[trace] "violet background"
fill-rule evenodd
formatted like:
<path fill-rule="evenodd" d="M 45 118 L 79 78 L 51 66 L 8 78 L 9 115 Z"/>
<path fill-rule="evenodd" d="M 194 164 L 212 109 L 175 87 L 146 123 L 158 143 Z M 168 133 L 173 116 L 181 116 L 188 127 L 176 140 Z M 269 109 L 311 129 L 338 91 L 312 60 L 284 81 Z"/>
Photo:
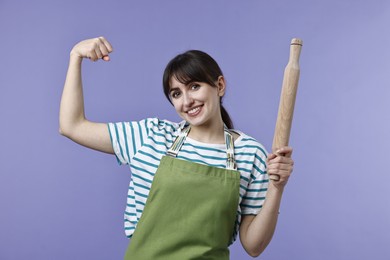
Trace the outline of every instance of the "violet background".
<path fill-rule="evenodd" d="M 201 49 L 212 55 L 220 64 L 229 85 L 224 103 L 231 115 L 237 128 L 253 136 L 270 149 L 272 141 L 284 68 L 287 62 L 291 37 L 300 37 L 304 42 L 301 57 L 301 75 L 290 142 L 294 149 L 295 169 L 284 194 L 278 226 L 272 242 L 259 259 L 280 259 L 390 259 L 390 212 L 389 203 L 390 85 L 390 1 L 349 0 L 213 1 L 168 1 L 74 1 L 22 1 L 0 0 L 0 122 L 0 259 L 122 259 L 128 242 L 124 234 L 122 220 L 130 174 L 128 168 L 117 166 L 115 157 L 83 148 L 58 134 L 59 103 L 68 63 L 69 51 L 79 40 L 104 35 L 115 48 L 109 63 L 84 61 L 83 73 L 86 114 L 89 119 L 102 122 L 132 120 L 155 116 L 177 121 L 177 115 L 162 93 L 161 80 L 164 67 L 173 56 L 188 49 Z M 231 259 L 251 259 L 237 240 L 231 248 Z"/>

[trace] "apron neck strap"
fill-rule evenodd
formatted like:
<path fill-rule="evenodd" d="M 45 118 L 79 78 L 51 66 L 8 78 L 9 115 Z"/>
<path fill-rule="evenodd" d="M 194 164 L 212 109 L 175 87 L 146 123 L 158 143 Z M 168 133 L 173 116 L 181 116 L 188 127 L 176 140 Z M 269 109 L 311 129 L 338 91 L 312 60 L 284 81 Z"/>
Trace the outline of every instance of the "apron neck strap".
<path fill-rule="evenodd" d="M 181 130 L 181 131 L 174 141 L 171 147 L 168 149 L 167 154 L 168 155 L 172 157 L 176 157 L 184 142 L 190 130 L 190 126 L 186 126 L 185 128 Z"/>
<path fill-rule="evenodd" d="M 224 126 L 224 133 L 226 148 L 227 157 L 226 168 L 232 170 L 236 170 L 236 167 L 234 155 L 234 144 L 233 137 L 231 133 L 226 126 L 225 124 Z M 167 155 L 173 157 L 177 157 L 177 155 L 181 148 L 184 143 L 187 136 L 190 131 L 191 127 L 189 125 L 184 127 L 180 133 L 176 138 L 171 147 L 167 150 Z"/>

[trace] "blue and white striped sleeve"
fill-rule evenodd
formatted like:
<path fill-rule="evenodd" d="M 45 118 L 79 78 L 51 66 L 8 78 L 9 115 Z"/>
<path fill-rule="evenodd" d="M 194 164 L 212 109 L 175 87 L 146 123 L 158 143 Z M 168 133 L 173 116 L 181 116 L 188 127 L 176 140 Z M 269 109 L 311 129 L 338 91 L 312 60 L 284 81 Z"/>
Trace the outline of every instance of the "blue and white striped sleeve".
<path fill-rule="evenodd" d="M 112 144 L 117 160 L 119 164 L 130 164 L 130 162 L 139 149 L 142 147 L 148 137 L 148 135 L 152 119 L 148 118 L 140 121 L 125 122 L 111 123 L 107 123 L 108 127 Z"/>
<path fill-rule="evenodd" d="M 264 203 L 268 187 L 269 180 L 268 175 L 266 171 L 266 164 L 267 152 L 261 145 L 257 150 L 255 154 L 251 175 L 251 178 L 248 187 L 244 196 L 241 203 L 241 214 L 244 215 L 251 215 L 249 214 L 257 215 L 260 211 Z"/>

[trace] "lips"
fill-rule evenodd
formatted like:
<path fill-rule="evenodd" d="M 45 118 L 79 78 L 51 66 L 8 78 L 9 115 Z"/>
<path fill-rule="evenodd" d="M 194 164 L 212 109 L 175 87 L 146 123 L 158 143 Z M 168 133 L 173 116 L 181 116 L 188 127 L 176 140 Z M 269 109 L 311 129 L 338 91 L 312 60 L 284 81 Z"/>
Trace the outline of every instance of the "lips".
<path fill-rule="evenodd" d="M 188 115 L 194 117 L 192 116 L 197 116 L 201 111 L 202 107 L 201 109 L 202 106 L 197 106 L 199 107 L 196 107 L 188 111 L 187 112 Z"/>

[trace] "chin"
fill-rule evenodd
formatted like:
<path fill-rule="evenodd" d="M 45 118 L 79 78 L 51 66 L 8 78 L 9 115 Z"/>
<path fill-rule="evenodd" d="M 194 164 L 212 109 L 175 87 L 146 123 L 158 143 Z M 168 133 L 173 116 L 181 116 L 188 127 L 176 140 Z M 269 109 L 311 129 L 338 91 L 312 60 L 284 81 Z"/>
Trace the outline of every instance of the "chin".
<path fill-rule="evenodd" d="M 196 118 L 194 119 L 188 119 L 186 120 L 190 125 L 195 126 L 203 126 L 207 124 L 207 121 L 203 119 L 199 118 L 200 119 Z"/>

